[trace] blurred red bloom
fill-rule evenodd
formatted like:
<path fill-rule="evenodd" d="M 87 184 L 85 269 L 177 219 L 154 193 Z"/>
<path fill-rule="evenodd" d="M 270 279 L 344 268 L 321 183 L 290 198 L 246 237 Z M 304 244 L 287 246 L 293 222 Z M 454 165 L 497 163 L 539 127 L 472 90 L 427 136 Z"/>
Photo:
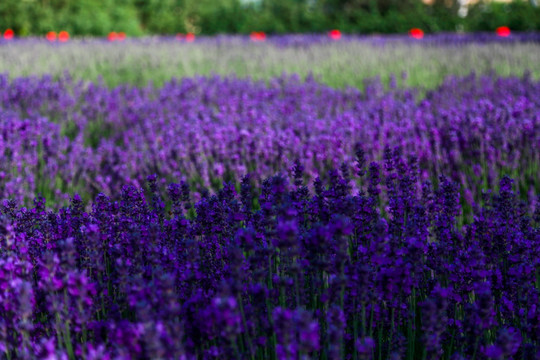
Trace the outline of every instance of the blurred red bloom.
<path fill-rule="evenodd" d="M 51 42 L 56 41 L 57 36 L 56 32 L 52 31 L 49 31 L 46 35 L 46 39 Z"/>
<path fill-rule="evenodd" d="M 125 40 L 126 38 L 126 33 L 124 32 L 119 32 L 118 35 L 118 40 L 121 41 Z"/>
<path fill-rule="evenodd" d="M 497 36 L 503 37 L 507 37 L 511 35 L 511 31 L 509 27 L 505 26 L 501 26 L 496 29 L 496 32 Z"/>
<path fill-rule="evenodd" d="M 69 40 L 69 33 L 66 31 L 60 31 L 58 35 L 58 38 L 60 42 L 65 42 Z"/>
<path fill-rule="evenodd" d="M 263 32 L 252 32 L 250 35 L 251 40 L 254 41 L 258 42 L 261 41 L 265 41 L 266 37 L 266 34 Z"/>
<path fill-rule="evenodd" d="M 116 41 L 118 38 L 118 34 L 115 32 L 110 32 L 108 35 L 108 41 Z"/>
<path fill-rule="evenodd" d="M 185 36 L 185 40 L 188 42 L 193 42 L 195 39 L 195 34 L 191 33 L 189 33 Z"/>
<path fill-rule="evenodd" d="M 328 33 L 329 37 L 333 40 L 338 40 L 340 39 L 342 35 L 340 31 L 340 30 L 335 29 L 333 30 L 332 30 Z"/>
<path fill-rule="evenodd" d="M 13 39 L 14 37 L 14 31 L 11 29 L 7 29 L 6 31 L 5 29 L 4 36 L 3 34 L 4 38 L 4 39 L 9 40 Z"/>
<path fill-rule="evenodd" d="M 416 39 L 421 39 L 424 37 L 424 33 L 422 29 L 417 28 L 413 28 L 409 30 L 409 36 Z"/>

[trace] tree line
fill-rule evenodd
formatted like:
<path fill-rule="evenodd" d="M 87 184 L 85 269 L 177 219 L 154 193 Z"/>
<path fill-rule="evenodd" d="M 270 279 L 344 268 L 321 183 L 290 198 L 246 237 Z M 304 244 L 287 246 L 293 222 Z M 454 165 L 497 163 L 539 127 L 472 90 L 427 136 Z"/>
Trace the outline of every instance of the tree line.
<path fill-rule="evenodd" d="M 334 28 L 346 33 L 396 33 L 405 32 L 414 27 L 421 28 L 427 32 L 458 31 L 492 31 L 499 26 L 507 26 L 516 31 L 540 31 L 540 8 L 535 0 L 515 0 L 510 3 L 504 3 L 480 1 L 466 8 L 460 7 L 459 0 L 433 0 L 425 2 L 420 0 L 24 0 L 1 0 L 0 5 L 0 31 L 10 28 L 19 36 L 42 35 L 49 31 L 67 30 L 71 35 L 103 36 L 112 31 L 123 32 L 130 36 L 153 34 L 171 34 L 192 32 L 196 34 L 247 33 L 254 31 L 263 31 L 269 34 L 292 33 L 322 33 Z"/>

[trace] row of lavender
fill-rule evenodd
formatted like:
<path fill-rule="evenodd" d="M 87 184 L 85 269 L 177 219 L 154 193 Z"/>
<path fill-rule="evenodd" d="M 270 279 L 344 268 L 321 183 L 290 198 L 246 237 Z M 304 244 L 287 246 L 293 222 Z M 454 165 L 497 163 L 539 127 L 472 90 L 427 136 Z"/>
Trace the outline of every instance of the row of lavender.
<path fill-rule="evenodd" d="M 191 43 L 196 41 L 208 44 L 225 44 L 233 42 L 243 42 L 247 43 L 264 42 L 279 46 L 307 46 L 324 43 L 349 42 L 367 42 L 377 45 L 383 45 L 395 42 L 415 44 L 421 43 L 434 46 L 451 45 L 498 43 L 503 44 L 530 43 L 540 43 L 540 32 L 516 32 L 506 36 L 487 32 L 479 33 L 459 33 L 449 32 L 423 35 L 419 37 L 401 34 L 368 35 L 348 34 L 342 34 L 336 29 L 334 34 L 291 34 L 267 36 L 262 32 L 255 32 L 250 35 L 231 35 L 201 36 L 197 37 L 189 36 L 186 40 L 186 34 L 178 34 L 174 36 L 160 36 L 125 38 L 115 37 L 113 32 L 108 38 L 80 37 L 73 40 L 88 43 L 98 42 L 109 43 L 117 41 L 148 43 L 163 42 Z M 14 39 L 0 38 L 0 45 L 9 45 L 14 43 L 42 43 L 46 40 L 53 46 L 64 46 L 69 39 L 64 36 L 65 41 L 56 42 L 55 33 L 51 32 L 49 37 L 26 37 Z"/>
<path fill-rule="evenodd" d="M 438 89 L 427 92 L 421 100 L 416 90 L 396 87 L 394 81 L 386 91 L 378 81 L 367 81 L 363 92 L 356 89 L 336 90 L 309 79 L 302 81 L 294 77 L 277 78 L 267 83 L 229 77 L 197 78 L 171 81 L 161 88 L 123 86 L 111 89 L 99 84 L 76 82 L 68 79 L 0 77 L 0 194 L 28 204 L 36 194 L 43 194 L 50 204 L 61 203 L 77 190 L 88 201 L 100 192 L 111 195 L 125 184 L 142 185 L 147 174 L 155 173 L 165 182 L 180 179 L 186 181 L 197 197 L 203 188 L 219 189 L 222 179 L 237 181 L 249 171 L 257 180 L 290 169 L 294 159 L 302 159 L 306 168 L 305 181 L 313 180 L 316 174 L 350 163 L 355 143 L 360 141 L 369 159 L 382 159 L 384 142 L 399 145 L 405 155 L 418 155 L 420 173 L 417 184 L 429 179 L 435 182 L 441 173 L 461 184 L 466 202 L 480 201 L 481 189 L 496 188 L 498 176 L 507 174 L 514 178 L 522 197 L 526 198 L 539 191 L 540 133 L 540 83 L 526 75 L 520 78 L 471 77 L 449 78 Z"/>
<path fill-rule="evenodd" d="M 344 36 L 338 41 L 330 40 L 327 36 L 307 35 L 270 36 L 263 42 L 253 42 L 246 37 L 236 36 L 222 36 L 199 38 L 193 42 L 178 41 L 173 38 L 156 37 L 126 40 L 122 42 L 109 42 L 97 39 L 79 39 L 62 43 L 52 44 L 42 39 L 23 39 L 14 41 L 0 42 L 0 73 L 7 72 L 13 78 L 31 75 L 44 75 L 61 76 L 67 72 L 77 79 L 96 81 L 101 78 L 110 87 L 127 84 L 144 86 L 151 82 L 160 86 L 174 77 L 182 78 L 200 75 L 209 76 L 213 74 L 247 76 L 262 80 L 269 80 L 284 73 L 297 74 L 303 78 L 313 72 L 319 81 L 337 88 L 353 87 L 363 88 L 362 81 L 377 74 L 386 85 L 392 74 L 408 73 L 409 77 L 400 83 L 408 86 L 432 89 L 441 84 L 446 76 L 453 75 L 466 76 L 472 71 L 482 75 L 494 70 L 499 76 L 521 76 L 528 68 L 536 79 L 540 78 L 538 63 L 540 56 L 540 34 L 532 33 L 500 37 L 490 34 L 444 34 L 430 35 L 421 40 L 400 36 Z"/>
<path fill-rule="evenodd" d="M 484 206 L 475 208 L 474 222 L 461 228 L 457 224 L 460 207 L 459 185 L 443 177 L 436 188 L 428 182 L 417 185 L 421 174 L 414 156 L 405 161 L 400 148 L 385 148 L 383 164 L 367 163 L 363 149 L 357 146 L 353 176 L 349 167 L 329 171 L 327 182 L 316 178 L 311 192 L 304 180 L 304 168 L 299 161 L 293 167 L 292 183 L 280 175 L 267 178 L 258 189 L 249 175 L 243 178 L 239 193 L 228 183 L 215 195 L 193 202 L 186 182 L 166 187 L 171 208 L 168 212 L 155 175 L 147 178 L 147 192 L 128 184 L 116 200 L 99 194 L 88 214 L 79 196 L 72 198 L 71 205 L 56 212 L 46 211 L 44 198 L 36 198 L 32 209 L 18 208 L 14 201 L 4 201 L 0 214 L 0 352 L 8 359 L 159 359 L 485 359 L 534 359 L 540 357 L 540 204 L 532 214 L 517 198 L 511 178 L 501 178 L 498 193 L 484 193 Z M 352 183 L 365 184 L 352 191 Z"/>

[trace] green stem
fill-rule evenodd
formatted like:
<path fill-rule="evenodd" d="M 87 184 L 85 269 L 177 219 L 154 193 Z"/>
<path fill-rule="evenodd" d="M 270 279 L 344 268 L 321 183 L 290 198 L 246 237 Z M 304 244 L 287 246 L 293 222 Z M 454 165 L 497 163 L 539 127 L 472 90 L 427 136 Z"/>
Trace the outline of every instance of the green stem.
<path fill-rule="evenodd" d="M 252 347 L 251 349 L 252 344 L 249 332 L 247 325 L 245 314 L 243 307 L 242 297 L 238 294 L 238 301 L 240 309 L 243 326 L 245 330 L 245 335 L 247 344 L 246 345 L 249 350 L 250 356 L 253 360 L 253 356 Z"/>
<path fill-rule="evenodd" d="M 366 332 L 366 306 L 364 302 L 362 302 L 362 336 L 365 336 Z"/>
<path fill-rule="evenodd" d="M 382 336 L 382 328 L 383 327 L 379 326 L 378 331 L 378 359 L 381 360 L 382 360 L 382 349 L 383 345 Z"/>
<path fill-rule="evenodd" d="M 369 336 L 371 337 L 373 336 L 373 332 L 374 316 L 374 309 L 372 305 L 370 313 L 370 321 Z"/>
<path fill-rule="evenodd" d="M 276 353 L 277 341 L 275 331 L 276 330 L 272 329 L 272 334 L 270 338 L 269 348 L 270 356 L 271 360 L 276 360 Z M 266 298 L 266 304 L 269 323 L 273 326 L 272 311 L 273 310 L 270 302 L 268 298 Z"/>
<path fill-rule="evenodd" d="M 473 353 L 472 360 L 475 360 L 478 347 L 479 342 L 478 339 L 475 342 L 475 344 Z"/>
<path fill-rule="evenodd" d="M 66 349 L 69 359 L 75 359 L 72 342 L 71 343 L 70 325 L 70 321 L 68 318 L 65 323 L 65 331 L 63 332 L 65 345 L 66 345 Z M 67 290 L 66 288 L 64 291 L 64 304 L 68 304 L 69 300 Z"/>
<path fill-rule="evenodd" d="M 354 351 L 353 356 L 354 360 L 358 360 L 358 356 L 356 346 L 356 341 L 358 338 L 358 333 L 357 318 L 357 314 L 355 310 L 355 306 L 356 300 L 354 300 L 353 303 L 353 309 L 354 313 L 353 318 L 353 347 Z"/>

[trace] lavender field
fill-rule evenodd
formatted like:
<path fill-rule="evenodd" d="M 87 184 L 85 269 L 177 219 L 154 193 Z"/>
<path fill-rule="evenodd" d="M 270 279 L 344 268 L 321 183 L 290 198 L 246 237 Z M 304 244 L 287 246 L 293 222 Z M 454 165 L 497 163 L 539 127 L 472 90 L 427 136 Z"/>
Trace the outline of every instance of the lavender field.
<path fill-rule="evenodd" d="M 316 35 L 292 35 L 268 37 L 264 42 L 252 42 L 249 37 L 233 36 L 201 37 L 190 43 L 162 37 L 134 39 L 126 39 L 123 43 L 110 42 L 105 39 L 75 39 L 65 43 L 50 43 L 37 38 L 31 38 L 0 42 L 0 73 L 7 73 L 12 78 L 36 75 L 50 75 L 56 78 L 63 76 L 67 72 L 77 80 L 96 81 L 101 80 L 109 87 L 130 84 L 144 87 L 150 82 L 159 87 L 172 78 L 220 75 L 233 75 L 267 81 L 285 74 L 296 74 L 303 79 L 311 74 L 320 82 L 335 88 L 354 87 L 360 89 L 364 87 L 364 80 L 379 77 L 386 85 L 394 74 L 398 79 L 403 72 L 409 75 L 400 85 L 424 89 L 432 89 L 441 84 L 446 76 L 466 76 L 473 72 L 484 74 L 493 72 L 501 76 L 521 76 L 526 71 L 530 71 L 534 79 L 539 79 L 540 33 L 517 33 L 508 38 L 498 37 L 491 34 L 447 34 L 427 35 L 420 41 L 403 35 L 383 36 L 363 36 L 343 35 L 339 41 L 333 41 L 326 36 Z"/>
<path fill-rule="evenodd" d="M 169 39 L 141 39 L 112 44 L 92 39 L 53 45 L 37 38 L 0 43 L 0 149 L 0 345 L 1 359 L 540 359 L 540 35 L 518 34 L 502 39 L 489 35 L 443 35 L 416 40 L 399 37 L 346 37 L 337 43 L 318 36 L 270 37 L 266 43 L 252 43 L 240 37 L 203 38 L 188 44 Z"/>

